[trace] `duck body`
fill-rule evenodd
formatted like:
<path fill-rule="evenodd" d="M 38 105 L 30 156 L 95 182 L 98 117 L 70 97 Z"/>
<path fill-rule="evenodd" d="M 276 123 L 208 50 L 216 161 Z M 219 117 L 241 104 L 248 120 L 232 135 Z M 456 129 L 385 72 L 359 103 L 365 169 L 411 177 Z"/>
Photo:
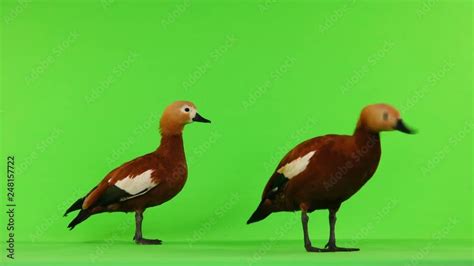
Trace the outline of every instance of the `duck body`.
<path fill-rule="evenodd" d="M 380 139 L 378 134 L 357 131 L 353 136 L 341 135 L 328 135 L 314 138 L 301 143 L 288 153 L 280 163 L 264 189 L 263 198 L 275 189 L 277 180 L 285 178 L 283 174 L 277 171 L 291 162 L 314 152 L 309 161 L 306 169 L 299 174 L 287 180 L 282 192 L 275 196 L 275 201 L 268 207 L 274 211 L 293 211 L 301 209 L 301 204 L 305 204 L 309 212 L 321 209 L 335 208 L 356 193 L 374 174 L 380 161 L 381 153 Z"/>
<path fill-rule="evenodd" d="M 168 201 L 178 194 L 184 186 L 187 179 L 187 167 L 181 135 L 163 137 L 160 147 L 156 151 L 137 158 L 122 165 L 110 172 L 91 193 L 86 196 L 83 203 L 83 207 L 92 208 L 89 213 L 94 214 L 104 212 L 131 212 L 159 205 Z M 124 180 L 130 177 L 135 178 L 148 176 L 155 184 L 145 193 L 142 192 L 148 187 L 141 188 L 138 184 L 134 184 L 136 188 L 131 187 L 132 184 L 126 184 Z"/>
<path fill-rule="evenodd" d="M 78 210 L 78 215 L 67 225 L 70 230 L 93 215 L 106 212 L 135 212 L 136 227 L 134 239 L 137 244 L 161 244 L 161 240 L 155 239 L 146 239 L 142 237 L 142 223 L 144 211 L 148 208 L 163 204 L 177 195 L 183 188 L 186 182 L 188 173 L 184 149 L 182 133 L 184 126 L 192 122 L 211 122 L 198 114 L 195 107 L 191 102 L 179 101 L 172 104 L 166 108 L 160 121 L 161 142 L 158 148 L 153 152 L 147 154 L 125 163 L 108 173 L 99 184 L 83 197 L 79 199 L 66 211 L 65 216 L 69 213 Z"/>
<path fill-rule="evenodd" d="M 375 173 L 381 157 L 380 132 L 397 130 L 409 134 L 413 133 L 401 120 L 399 112 L 391 106 L 386 104 L 376 104 L 367 106 L 362 110 L 353 135 L 327 135 L 318 137 L 302 142 L 285 155 L 278 165 L 264 188 L 260 203 L 247 222 L 248 224 L 260 221 L 264 219 L 274 212 L 289 211 L 301 211 L 304 237 L 305 249 L 310 252 L 358 251 L 358 248 L 342 248 L 336 246 L 335 233 L 336 214 L 342 203 L 358 192 Z M 308 227 L 309 218 L 307 214 L 320 209 L 329 209 L 330 237 L 324 249 L 313 247 L 309 238 Z"/>

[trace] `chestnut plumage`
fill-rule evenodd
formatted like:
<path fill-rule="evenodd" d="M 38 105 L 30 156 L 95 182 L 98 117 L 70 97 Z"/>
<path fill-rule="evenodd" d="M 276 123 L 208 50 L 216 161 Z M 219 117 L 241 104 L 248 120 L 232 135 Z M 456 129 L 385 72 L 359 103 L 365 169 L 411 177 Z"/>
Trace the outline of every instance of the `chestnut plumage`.
<path fill-rule="evenodd" d="M 186 124 L 194 122 L 211 122 L 198 114 L 194 104 L 187 101 L 177 101 L 168 106 L 165 110 L 160 121 L 161 143 L 155 151 L 125 163 L 113 170 L 95 187 L 83 197 L 79 199 L 66 211 L 65 216 L 72 211 L 80 210 L 78 214 L 68 226 L 71 230 L 80 223 L 95 214 L 106 212 L 135 212 L 136 227 L 134 239 L 137 244 L 160 244 L 162 240 L 154 239 L 145 239 L 142 235 L 142 228 L 143 212 L 147 208 L 159 205 L 171 199 L 181 191 L 187 179 L 187 167 L 183 144 L 182 132 Z"/>
<path fill-rule="evenodd" d="M 264 189 L 260 204 L 247 222 L 249 224 L 262 220 L 273 212 L 301 210 L 304 238 L 304 244 L 307 251 L 312 252 L 345 251 L 356 251 L 356 248 L 341 248 L 336 246 L 335 231 L 336 214 L 342 203 L 353 195 L 372 177 L 378 166 L 381 154 L 380 132 L 396 130 L 406 133 L 414 133 L 401 120 L 399 112 L 392 106 L 385 104 L 375 104 L 364 107 L 361 113 L 355 130 L 352 135 L 329 135 L 313 138 L 298 145 L 287 154 L 278 165 Z M 322 209 L 329 209 L 330 237 L 325 249 L 313 247 L 309 238 L 308 227 L 308 213 Z"/>

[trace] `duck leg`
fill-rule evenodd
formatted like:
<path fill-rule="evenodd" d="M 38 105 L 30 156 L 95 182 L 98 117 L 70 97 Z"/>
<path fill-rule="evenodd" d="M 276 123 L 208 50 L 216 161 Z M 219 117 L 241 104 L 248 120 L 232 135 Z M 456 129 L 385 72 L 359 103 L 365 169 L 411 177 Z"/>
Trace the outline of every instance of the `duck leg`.
<path fill-rule="evenodd" d="M 303 229 L 304 237 L 304 245 L 307 252 L 321 252 L 322 250 L 322 249 L 315 247 L 313 247 L 311 241 L 309 237 L 308 228 L 308 224 L 309 218 L 307 214 L 307 211 L 303 209 L 301 212 L 302 216 L 301 217 Z"/>
<path fill-rule="evenodd" d="M 336 217 L 336 213 L 338 209 L 339 208 L 334 208 L 336 209 L 329 209 L 329 215 L 330 231 L 330 235 L 329 240 L 322 252 L 330 252 L 351 251 L 358 251 L 361 249 L 355 248 L 348 248 L 338 247 L 336 246 L 335 231 L 335 226 L 337 218 Z"/>
<path fill-rule="evenodd" d="M 135 214 L 136 228 L 135 235 L 133 239 L 137 244 L 154 245 L 152 244 L 157 245 L 162 243 L 162 241 L 158 239 L 146 239 L 142 237 L 142 227 L 143 215 L 143 211 L 136 211 Z"/>

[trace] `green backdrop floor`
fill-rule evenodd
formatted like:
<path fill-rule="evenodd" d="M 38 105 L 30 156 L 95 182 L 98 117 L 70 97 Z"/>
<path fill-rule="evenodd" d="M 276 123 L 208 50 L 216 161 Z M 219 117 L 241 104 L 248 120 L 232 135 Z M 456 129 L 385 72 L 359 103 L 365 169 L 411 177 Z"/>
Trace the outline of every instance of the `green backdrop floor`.
<path fill-rule="evenodd" d="M 204 242 L 191 246 L 184 242 L 168 242 L 160 246 L 138 246 L 129 241 L 117 242 L 59 243 L 44 243 L 40 244 L 24 243 L 18 243 L 16 251 L 17 257 L 12 265 L 115 265 L 119 264 L 158 265 L 365 265 L 400 265 L 407 266 L 440 265 L 446 266 L 459 265 L 473 265 L 473 241 L 465 240 L 434 241 L 426 240 L 371 240 L 358 242 L 361 252 L 343 253 L 306 253 L 303 249 L 301 241 L 264 241 L 242 242 Z M 341 240 L 341 246 L 346 242 Z M 321 245 L 321 241 L 316 241 Z"/>

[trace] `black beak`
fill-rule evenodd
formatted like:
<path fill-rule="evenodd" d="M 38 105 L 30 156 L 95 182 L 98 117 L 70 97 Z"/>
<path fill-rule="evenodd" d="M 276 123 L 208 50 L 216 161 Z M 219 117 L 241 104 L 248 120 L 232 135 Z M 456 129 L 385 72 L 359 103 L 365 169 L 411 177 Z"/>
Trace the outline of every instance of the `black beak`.
<path fill-rule="evenodd" d="M 398 119 L 396 126 L 395 125 L 395 130 L 401 131 L 401 132 L 409 134 L 415 134 L 415 131 L 407 127 L 402 120 L 403 119 Z"/>
<path fill-rule="evenodd" d="M 195 117 L 192 120 L 196 122 L 211 123 L 211 121 L 205 118 L 200 115 L 198 114 L 200 113 L 196 113 Z"/>

